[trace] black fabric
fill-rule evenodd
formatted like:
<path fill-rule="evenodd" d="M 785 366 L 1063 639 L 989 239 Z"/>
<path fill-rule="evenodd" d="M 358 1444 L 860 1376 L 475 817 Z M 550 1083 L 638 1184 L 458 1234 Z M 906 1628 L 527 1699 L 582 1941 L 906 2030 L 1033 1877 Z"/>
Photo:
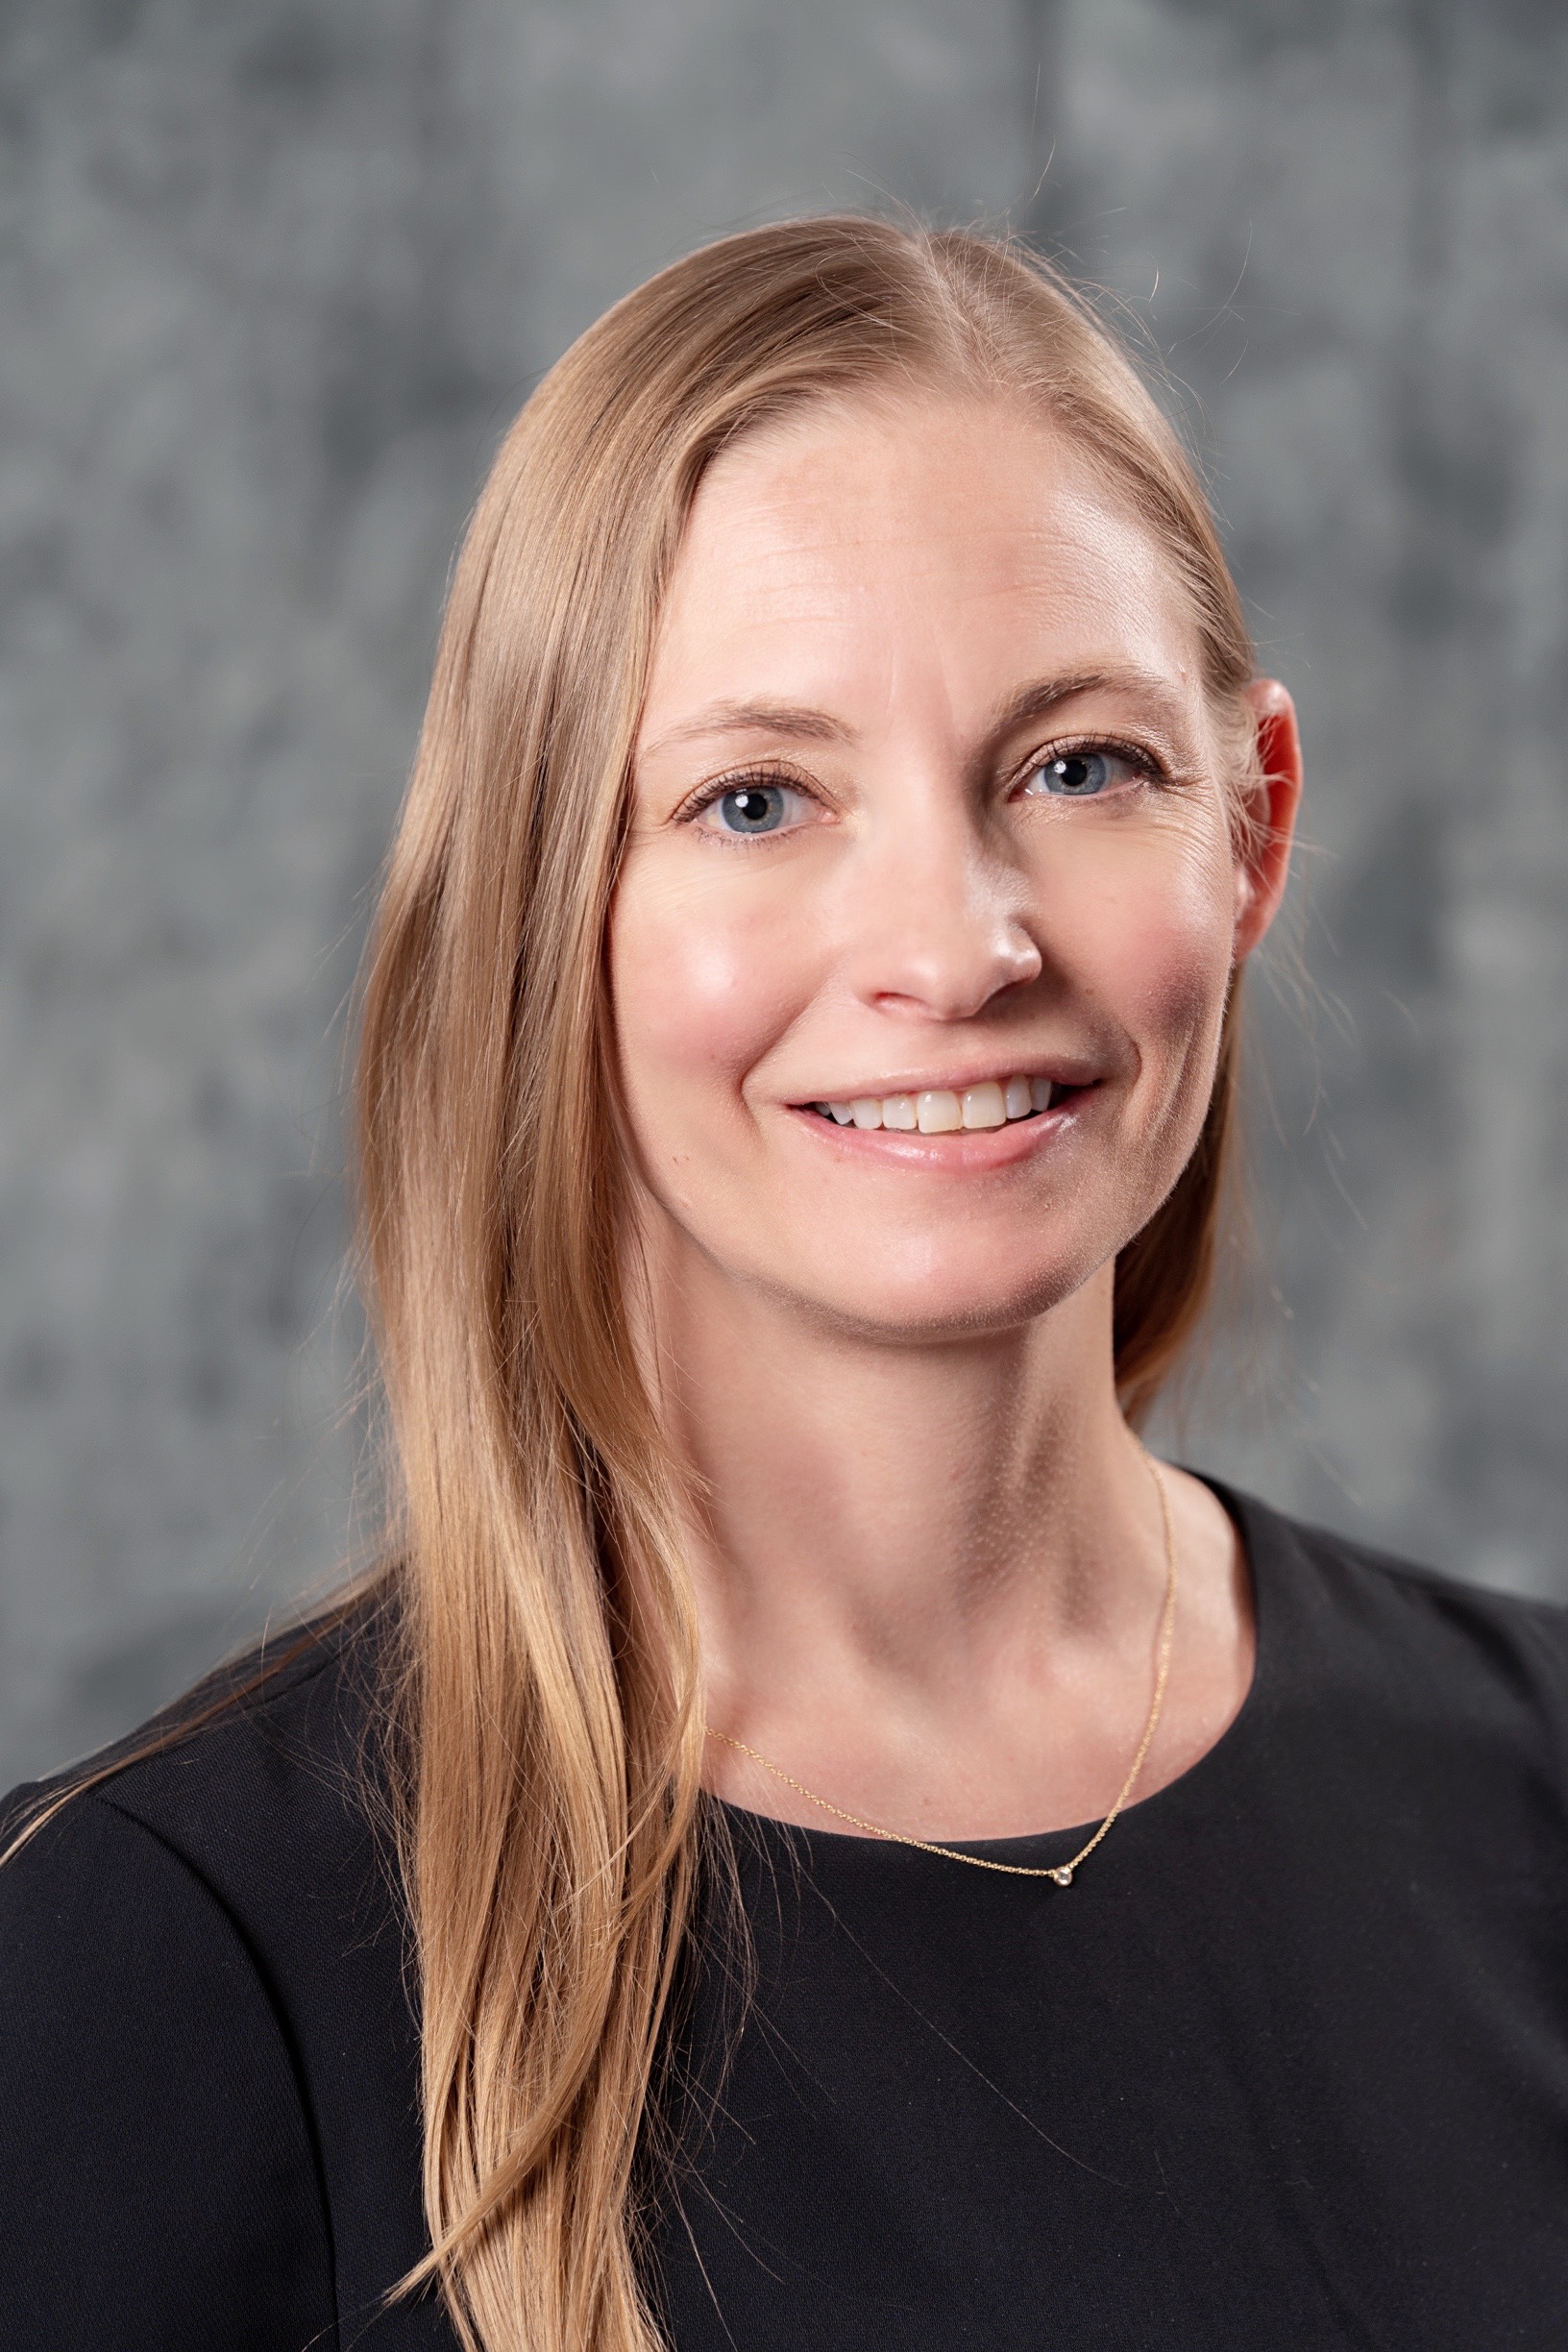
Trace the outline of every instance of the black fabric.
<path fill-rule="evenodd" d="M 1448 2352 L 1568 2342 L 1568 1615 L 1448 1585 L 1227 1495 L 1245 1533 L 1259 1603 L 1259 1671 L 1237 1723 L 1197 1768 L 1126 1815 L 1070 1889 L 976 1872 L 872 1840 L 794 1830 L 727 1808 L 757 1971 L 741 2032 L 732 1944 L 711 1938 L 681 2035 L 686 2154 L 649 2261 L 677 2352 L 1262 2351 Z M 423 2251 L 415 2015 L 396 1885 L 361 1798 L 373 1635 L 350 1624 L 195 1739 L 80 1798 L 0 1874 L 0 2339 L 35 2352 L 453 2348 L 438 2304 L 383 2298 Z M 1069 1831 L 974 1850 L 1053 1863 L 1082 1841 Z"/>

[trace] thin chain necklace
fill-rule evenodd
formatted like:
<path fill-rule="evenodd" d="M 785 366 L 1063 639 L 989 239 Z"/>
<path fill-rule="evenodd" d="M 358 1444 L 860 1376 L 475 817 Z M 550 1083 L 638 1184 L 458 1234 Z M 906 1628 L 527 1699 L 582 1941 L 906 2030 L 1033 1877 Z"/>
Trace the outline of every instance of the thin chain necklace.
<path fill-rule="evenodd" d="M 1076 1872 L 1105 1838 L 1129 1799 L 1146 1760 L 1161 1715 L 1168 1676 L 1174 1628 L 1176 1593 L 1176 1560 L 1174 1533 L 1166 1483 L 1159 1464 L 1146 1456 L 1160 1502 L 1166 1564 L 1165 1589 L 1159 1629 L 1154 1690 L 1148 1715 L 1131 1766 L 1110 1810 L 1085 1845 L 1066 1863 L 1050 1867 L 1027 1866 L 999 1862 L 883 1827 L 829 1801 L 747 1744 L 709 1727 L 708 1736 L 741 1752 L 813 1805 L 867 1834 L 967 1865 L 1005 1874 L 1048 1879 L 1064 1889 L 1071 1884 Z"/>

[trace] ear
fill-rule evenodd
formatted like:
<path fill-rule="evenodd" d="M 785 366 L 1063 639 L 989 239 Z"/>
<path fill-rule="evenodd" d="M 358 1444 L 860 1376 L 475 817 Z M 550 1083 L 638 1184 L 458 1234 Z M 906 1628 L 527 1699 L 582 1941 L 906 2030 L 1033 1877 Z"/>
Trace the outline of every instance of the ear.
<path fill-rule="evenodd" d="M 1244 691 L 1256 723 L 1262 803 L 1246 847 L 1236 868 L 1235 960 L 1239 963 L 1259 944 L 1278 909 L 1286 884 L 1290 849 L 1303 783 L 1301 747 L 1294 703 L 1286 686 L 1272 679 L 1254 680 Z"/>

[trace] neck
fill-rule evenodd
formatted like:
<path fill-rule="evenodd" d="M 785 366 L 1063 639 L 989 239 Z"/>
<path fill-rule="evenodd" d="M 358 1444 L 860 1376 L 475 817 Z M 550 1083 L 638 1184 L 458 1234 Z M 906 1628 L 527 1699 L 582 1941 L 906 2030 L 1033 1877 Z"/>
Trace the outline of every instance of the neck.
<path fill-rule="evenodd" d="M 1167 1562 L 1160 1491 L 1114 1392 L 1111 1266 L 1052 1311 L 1006 1333 L 902 1344 L 839 1330 L 722 1272 L 698 1252 L 649 1250 L 645 1340 L 673 1445 L 691 1476 L 692 1543 L 708 1723 L 864 1821 L 941 1841 L 1090 1823 L 1115 1800 L 1148 1717 Z M 1170 1691 L 1136 1792 L 1143 1797 L 1193 1762 L 1230 1722 L 1251 1679 L 1252 1628 L 1247 1567 L 1225 1511 L 1203 1484 L 1166 1473 L 1179 1587 Z M 709 1742 L 709 1782 L 738 1803 L 821 1828 L 823 1814 L 736 1749 Z"/>
<path fill-rule="evenodd" d="M 697 1478 L 696 1564 L 711 1721 L 781 1737 L 809 1718 L 870 1723 L 881 1712 L 918 1718 L 972 1715 L 999 1678 L 1027 1676 L 1044 1654 L 1145 1632 L 1164 1571 L 1158 1496 L 1114 1397 L 1110 1270 L 1049 1315 L 1006 1333 L 936 1344 L 894 1344 L 826 1330 L 796 1311 L 688 1267 L 667 1290 L 657 1321 L 672 1433 Z"/>

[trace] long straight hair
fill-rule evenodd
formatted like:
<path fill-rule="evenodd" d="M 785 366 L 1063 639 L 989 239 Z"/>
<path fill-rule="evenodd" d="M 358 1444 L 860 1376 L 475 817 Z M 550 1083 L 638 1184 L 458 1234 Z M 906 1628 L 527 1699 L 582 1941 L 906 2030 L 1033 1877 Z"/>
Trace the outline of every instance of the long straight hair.
<path fill-rule="evenodd" d="M 832 217 L 762 229 L 717 243 L 664 271 L 593 325 L 541 383 L 501 447 L 455 567 L 422 737 L 365 963 L 356 1104 L 360 1264 L 396 1444 L 395 1569 L 404 1636 L 395 1703 L 408 1767 L 404 1860 L 422 1985 L 425 2183 L 435 2278 L 470 2352 L 652 2352 L 660 2338 L 640 2279 L 640 2165 L 674 1969 L 697 1888 L 702 1727 L 697 1637 L 674 1472 L 629 1339 L 622 1272 L 625 1177 L 615 1137 L 603 943 L 626 817 L 628 769 L 662 595 L 702 470 L 737 435 L 807 402 L 936 386 L 1027 402 L 1070 438 L 1147 527 L 1190 597 L 1212 708 L 1236 754 L 1237 825 L 1247 817 L 1249 638 L 1203 493 L 1175 435 L 1115 340 L 1046 265 L 1008 243 Z M 1210 1277 L 1234 1090 L 1234 1004 L 1201 1142 L 1167 1201 L 1117 1261 L 1114 1333 L 1118 1388 L 1134 1417 L 1149 1404 L 1201 1311 Z"/>

